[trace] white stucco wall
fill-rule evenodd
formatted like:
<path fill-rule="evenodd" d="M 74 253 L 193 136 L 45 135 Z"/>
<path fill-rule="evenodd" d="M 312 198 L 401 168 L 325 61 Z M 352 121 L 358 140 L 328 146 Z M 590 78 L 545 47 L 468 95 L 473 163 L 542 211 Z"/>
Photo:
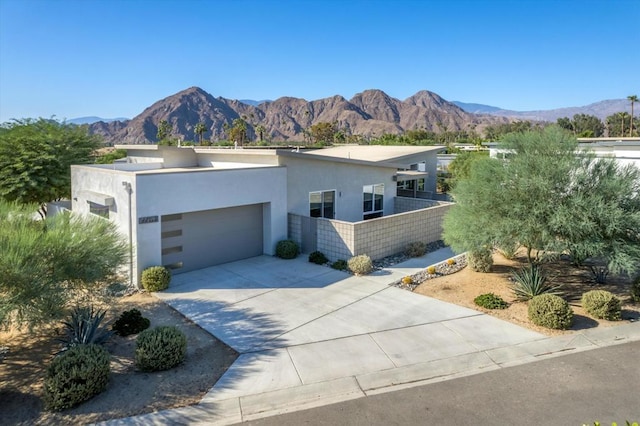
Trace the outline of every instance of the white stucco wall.
<path fill-rule="evenodd" d="M 226 170 L 206 169 L 182 172 L 173 172 L 165 170 L 137 172 L 124 171 L 92 166 L 72 166 L 72 210 L 80 214 L 90 214 L 85 191 L 103 194 L 113 197 L 114 201 L 110 208 L 109 219 L 116 223 L 124 239 L 128 240 L 129 230 L 129 196 L 123 182 L 130 183 L 132 188 L 132 204 L 131 215 L 134 256 L 133 281 L 137 284 L 141 271 L 150 266 L 162 264 L 160 222 L 138 224 L 138 218 L 190 212 L 253 204 L 263 204 L 264 253 L 273 255 L 277 241 L 287 238 L 287 193 L 286 189 L 287 171 L 285 167 L 272 167 Z"/>
<path fill-rule="evenodd" d="M 348 163 L 334 162 L 287 156 L 281 156 L 279 162 L 287 167 L 287 190 L 288 212 L 304 216 L 309 216 L 309 192 L 336 190 L 335 211 L 335 219 L 354 222 L 363 220 L 363 185 L 384 184 L 383 212 L 385 216 L 394 214 L 394 199 L 397 186 L 393 178 L 397 169 L 388 167 L 370 166 Z"/>

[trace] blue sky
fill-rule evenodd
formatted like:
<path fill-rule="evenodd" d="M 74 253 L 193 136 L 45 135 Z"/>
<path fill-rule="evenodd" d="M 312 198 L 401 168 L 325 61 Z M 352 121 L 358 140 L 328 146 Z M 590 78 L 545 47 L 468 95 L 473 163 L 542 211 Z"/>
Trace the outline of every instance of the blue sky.
<path fill-rule="evenodd" d="M 80 116 L 133 117 L 157 100 L 196 85 L 217 97 L 257 100 L 291 96 L 313 100 L 338 94 L 348 98 L 366 89 L 377 88 L 402 100 L 421 90 L 434 91 L 446 99 L 488 104 L 514 110 L 532 110 L 584 105 L 601 100 L 621 98 L 640 92 L 640 0 L 413 0 L 279 0 L 181 0 L 90 0 L 0 0 L 0 123 L 13 118 L 42 117 L 74 118 Z"/>

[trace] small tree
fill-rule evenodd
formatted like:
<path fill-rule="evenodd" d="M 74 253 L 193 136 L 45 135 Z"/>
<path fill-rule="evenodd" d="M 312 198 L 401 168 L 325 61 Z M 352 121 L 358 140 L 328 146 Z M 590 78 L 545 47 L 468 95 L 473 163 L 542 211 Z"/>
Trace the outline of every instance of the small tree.
<path fill-rule="evenodd" d="M 630 101 L 631 105 L 630 127 L 629 132 L 629 137 L 633 137 L 633 131 L 634 127 L 633 123 L 634 113 L 634 103 L 638 101 L 638 99 L 637 95 L 631 95 L 626 98 Z"/>
<path fill-rule="evenodd" d="M 37 203 L 40 207 L 38 211 L 43 218 L 46 213 L 46 203 L 62 198 L 68 198 L 71 194 L 71 184 L 70 165 L 93 163 L 93 153 L 100 146 L 101 138 L 95 135 L 89 135 L 87 127 L 74 125 L 41 118 L 37 120 L 25 119 L 3 124 L 0 128 L 0 199 L 22 203 Z"/>
<path fill-rule="evenodd" d="M 593 155 L 577 151 L 577 143 L 569 134 L 554 126 L 538 131 L 507 135 L 503 147 L 508 153 L 508 160 L 484 159 L 472 163 L 469 178 L 460 180 L 452 192 L 456 203 L 444 218 L 444 239 L 456 251 L 475 250 L 480 247 L 512 244 L 516 241 L 526 248 L 530 265 L 544 252 L 553 254 L 566 252 L 585 257 L 603 257 L 613 271 L 631 273 L 640 266 L 640 173 L 634 166 L 622 167 L 611 159 L 595 159 Z"/>
<path fill-rule="evenodd" d="M 247 124 L 245 120 L 241 118 L 237 118 L 233 120 L 231 128 L 229 130 L 229 139 L 237 143 L 242 147 L 247 136 Z"/>
<path fill-rule="evenodd" d="M 161 120 L 158 124 L 156 137 L 157 137 L 158 144 L 170 144 L 169 137 L 173 130 L 173 127 L 169 124 L 167 120 Z"/>

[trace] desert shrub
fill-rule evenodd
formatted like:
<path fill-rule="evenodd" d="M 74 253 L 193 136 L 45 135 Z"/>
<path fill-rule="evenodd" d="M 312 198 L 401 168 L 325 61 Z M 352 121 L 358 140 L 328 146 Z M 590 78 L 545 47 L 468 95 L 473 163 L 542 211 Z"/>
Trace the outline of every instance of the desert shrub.
<path fill-rule="evenodd" d="M 405 251 L 405 255 L 412 257 L 420 257 L 424 255 L 426 250 L 426 246 L 425 243 L 421 242 L 411 242 L 413 243 L 409 243 Z"/>
<path fill-rule="evenodd" d="M 110 372 L 110 355 L 103 347 L 93 344 L 86 345 L 75 345 L 61 355 L 54 358 L 47 369 L 44 384 L 44 400 L 46 408 L 53 411 L 58 411 L 72 407 L 102 392 L 108 384 Z"/>
<path fill-rule="evenodd" d="M 489 293 L 485 294 L 481 294 L 474 299 L 474 303 L 479 306 L 483 307 L 487 309 L 504 309 L 508 307 L 508 303 L 499 296 L 498 296 L 493 293 Z"/>
<path fill-rule="evenodd" d="M 168 268 L 161 266 L 153 266 L 145 269 L 142 273 L 141 281 L 144 289 L 150 292 L 162 291 L 168 288 L 171 280 L 171 272 Z"/>
<path fill-rule="evenodd" d="M 500 254 L 506 259 L 510 260 L 514 259 L 518 250 L 520 246 L 518 243 L 510 243 L 512 244 L 504 243 L 506 244 L 502 244 L 498 245 L 497 249 Z"/>
<path fill-rule="evenodd" d="M 170 369 L 182 362 L 186 355 L 186 349 L 187 343 L 185 334 L 173 326 L 161 326 L 145 330 L 140 333 L 136 340 L 135 359 L 135 365 L 140 369 L 144 371 L 158 371 Z"/>
<path fill-rule="evenodd" d="M 518 271 L 514 271 L 512 276 L 514 283 L 511 288 L 515 295 L 517 300 L 521 301 L 525 301 L 542 294 L 560 294 L 559 290 L 562 285 L 554 286 L 549 284 L 547 276 L 539 265 L 533 265 L 523 268 Z"/>
<path fill-rule="evenodd" d="M 493 260 L 491 250 L 484 248 L 468 252 L 467 259 L 469 265 L 473 271 L 485 273 L 490 272 L 491 268 L 493 264 Z"/>
<path fill-rule="evenodd" d="M 322 252 L 318 251 L 313 251 L 309 256 L 309 262 L 311 262 L 317 264 L 322 265 L 328 262 L 328 259 Z"/>
<path fill-rule="evenodd" d="M 432 265 L 432 266 L 427 267 L 427 269 L 426 270 L 429 275 L 435 275 L 436 273 L 436 267 Z"/>
<path fill-rule="evenodd" d="M 126 336 L 139 333 L 150 326 L 150 320 L 142 316 L 141 312 L 136 308 L 126 311 L 124 311 L 114 323 L 112 329 L 115 333 L 121 336 Z"/>
<path fill-rule="evenodd" d="M 402 283 L 406 285 L 410 285 L 413 284 L 413 280 L 411 276 L 406 276 L 402 278 Z"/>
<path fill-rule="evenodd" d="M 292 240 L 282 240 L 277 243 L 276 248 L 276 256 L 283 259 L 291 259 L 296 258 L 299 252 L 299 248 L 296 242 Z"/>
<path fill-rule="evenodd" d="M 446 260 L 447 264 L 447 265 L 451 266 L 456 264 L 456 260 L 452 258 Z"/>
<path fill-rule="evenodd" d="M 552 294 L 542 294 L 534 297 L 529 301 L 528 312 L 529 319 L 535 324 L 544 327 L 554 329 L 567 329 L 572 325 L 573 319 L 573 311 L 567 302 L 559 296 Z"/>
<path fill-rule="evenodd" d="M 637 303 L 640 302 L 640 276 L 639 276 L 633 281 L 630 292 L 632 300 Z"/>
<path fill-rule="evenodd" d="M 70 320 L 64 322 L 66 337 L 58 340 L 64 345 L 61 352 L 65 351 L 77 345 L 95 344 L 100 345 L 106 343 L 113 333 L 107 329 L 107 327 L 101 324 L 107 311 L 97 311 L 92 306 L 88 307 L 76 307 L 71 313 Z"/>
<path fill-rule="evenodd" d="M 332 263 L 331 266 L 334 269 L 343 271 L 348 269 L 348 265 L 346 260 L 340 259 Z"/>
<path fill-rule="evenodd" d="M 608 276 L 609 275 L 609 271 L 607 267 L 605 266 L 590 266 L 589 269 L 591 273 L 593 280 L 598 284 L 605 284 Z"/>
<path fill-rule="evenodd" d="M 360 275 L 364 275 L 368 274 L 373 270 L 373 266 L 371 258 L 367 255 L 359 255 L 353 257 L 347 262 L 349 270 L 355 274 Z"/>
<path fill-rule="evenodd" d="M 592 316 L 599 319 L 604 319 L 612 321 L 616 321 L 621 319 L 621 305 L 620 300 L 610 292 L 602 290 L 593 290 L 582 294 L 581 303 L 584 309 Z"/>

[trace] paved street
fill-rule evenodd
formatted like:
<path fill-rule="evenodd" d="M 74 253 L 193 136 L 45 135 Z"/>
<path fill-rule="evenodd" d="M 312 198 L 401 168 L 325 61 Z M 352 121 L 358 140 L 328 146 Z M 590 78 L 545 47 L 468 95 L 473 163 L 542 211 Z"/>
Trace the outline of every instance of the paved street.
<path fill-rule="evenodd" d="M 592 424 L 597 420 L 608 426 L 614 421 L 623 426 L 625 420 L 640 421 L 640 341 L 568 355 L 462 378 L 376 395 L 312 409 L 248 422 L 250 426 L 345 425 L 381 426 L 394 425 L 514 425 L 523 426 Z"/>

